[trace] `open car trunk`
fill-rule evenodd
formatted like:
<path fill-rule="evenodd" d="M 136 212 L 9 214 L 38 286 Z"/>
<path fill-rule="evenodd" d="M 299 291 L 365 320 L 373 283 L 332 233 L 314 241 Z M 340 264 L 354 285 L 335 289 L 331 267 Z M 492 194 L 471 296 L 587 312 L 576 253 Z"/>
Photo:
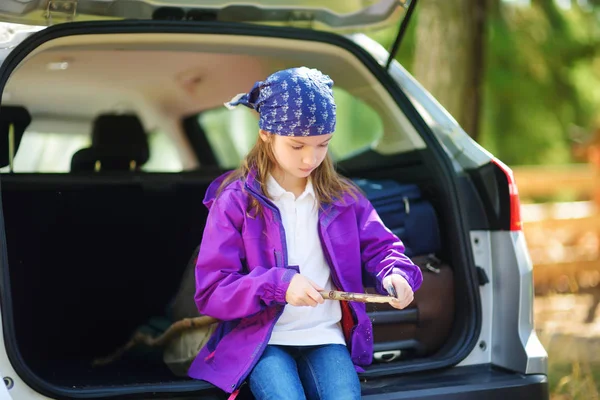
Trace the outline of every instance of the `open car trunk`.
<path fill-rule="evenodd" d="M 138 346 L 116 361 L 105 366 L 91 366 L 94 359 L 107 356 L 125 344 L 135 330 L 145 325 L 146 331 L 156 336 L 177 319 L 172 318 L 170 306 L 179 287 L 185 269 L 201 239 L 207 211 L 202 204 L 204 192 L 213 177 L 191 174 L 174 174 L 81 176 L 17 174 L 2 177 L 2 196 L 9 258 L 12 308 L 16 341 L 23 361 L 39 377 L 56 385 L 72 388 L 172 382 L 182 380 L 170 371 L 162 360 L 162 347 L 154 350 L 144 346 Z M 397 331 L 386 332 L 387 340 L 398 340 L 405 336 L 401 324 L 391 327 Z M 409 346 L 397 362 L 406 363 L 419 358 Z M 414 322 L 411 310 L 389 311 L 400 316 L 408 322 Z M 453 313 L 454 298 L 441 299 L 446 305 L 445 313 Z M 379 332 L 387 328 L 384 324 L 375 327 L 376 341 Z M 376 363 L 379 368 L 398 364 Z M 441 295 L 421 292 L 422 297 Z M 451 327 L 442 323 L 443 330 Z"/>
<path fill-rule="evenodd" d="M 202 238 L 207 211 L 201 203 L 209 183 L 227 168 L 199 163 L 176 173 L 127 172 L 41 173 L 6 173 L 0 177 L 7 257 L 3 263 L 2 310 L 7 348 L 14 366 L 31 385 L 45 393 L 87 398 L 132 393 L 180 392 L 208 389 L 210 385 L 173 374 L 163 361 L 161 349 L 135 348 L 108 366 L 91 366 L 94 358 L 106 356 L 125 344 L 140 326 L 158 334 L 174 321 L 170 307 L 186 268 Z M 160 80 L 146 94 L 158 93 L 166 97 L 170 107 L 179 106 L 177 120 L 219 105 L 233 94 L 247 89 L 254 80 L 266 76 L 266 70 L 303 63 L 327 70 L 335 81 L 385 112 L 387 107 L 398 107 L 389 93 L 383 69 L 348 41 L 322 34 L 305 34 L 315 53 L 301 53 L 300 33 L 286 30 L 287 42 L 266 48 L 254 59 L 248 58 L 259 44 L 260 30 L 246 31 L 232 24 L 230 34 L 213 41 L 210 24 L 182 31 L 177 25 L 128 24 L 122 23 L 104 28 L 94 24 L 77 26 L 36 34 L 4 68 L 14 68 L 26 55 L 30 55 L 8 81 L 14 103 L 31 111 L 34 121 L 38 112 L 66 113 L 74 109 L 92 114 L 102 111 L 93 109 L 94 102 L 77 109 L 76 103 L 96 89 L 101 97 L 100 76 L 75 75 L 78 84 L 59 86 L 61 97 L 49 98 L 52 82 L 35 81 L 22 89 L 31 95 L 20 97 L 16 91 L 19 73 L 26 77 L 28 61 L 34 65 L 37 56 L 45 65 L 66 58 L 76 66 L 78 57 L 87 51 L 85 37 L 106 55 L 118 50 L 120 62 L 150 49 L 165 52 L 177 45 L 201 59 L 221 52 L 229 57 L 239 53 L 238 62 L 248 62 L 248 74 L 216 75 L 214 79 L 199 78 L 207 87 L 190 87 L 198 81 L 194 71 L 179 77 L 179 83 L 192 95 L 183 101 Z M 363 375 L 368 380 L 404 372 L 423 371 L 455 364 L 470 351 L 477 327 L 477 305 L 473 304 L 470 266 L 451 212 L 457 201 L 438 171 L 441 167 L 430 147 L 426 147 L 408 118 L 396 109 L 383 123 L 385 131 L 404 130 L 399 140 L 389 139 L 398 151 L 384 155 L 375 144 L 347 157 L 337 165 L 341 173 L 354 179 L 389 179 L 418 185 L 424 199 L 435 208 L 441 240 L 435 255 L 448 267 L 454 282 L 449 298 L 439 298 L 440 292 L 431 287 L 420 293 L 421 298 L 437 298 L 450 318 L 441 342 L 426 351 L 402 351 L 376 361 Z M 385 325 L 387 341 L 395 341 L 396 326 L 420 324 L 418 311 L 404 310 L 382 319 L 379 330 Z M 209 144 L 196 141 L 185 132 L 194 148 Z M 116 32 L 113 44 L 98 42 Z M 60 46 L 49 47 L 48 39 L 56 39 Z M 140 114 L 151 121 L 151 111 Z M 4 73 L 2 85 L 13 70 Z M 213 94 L 220 85 L 228 89 Z M 127 33 L 139 41 L 127 41 Z M 39 91 L 38 103 L 31 92 Z M 407 334 L 399 328 L 398 339 Z M 45 46 L 51 51 L 35 53 Z M 151 36 L 162 29 L 163 36 Z M 208 69 L 197 69 L 210 76 Z M 106 81 L 108 86 L 122 83 Z"/>

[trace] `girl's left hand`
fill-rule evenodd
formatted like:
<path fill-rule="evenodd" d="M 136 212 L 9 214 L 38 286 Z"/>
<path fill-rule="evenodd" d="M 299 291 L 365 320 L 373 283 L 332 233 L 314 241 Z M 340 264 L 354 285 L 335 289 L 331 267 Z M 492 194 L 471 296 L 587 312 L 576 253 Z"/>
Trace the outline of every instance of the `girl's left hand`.
<path fill-rule="evenodd" d="M 398 274 L 393 274 L 388 276 L 382 281 L 383 286 L 386 290 L 390 287 L 394 287 L 396 294 L 396 300 L 389 302 L 393 307 L 398 309 L 402 309 L 408 306 L 412 302 L 414 298 L 414 294 L 412 289 L 405 278 Z M 392 295 L 394 293 L 389 293 Z"/>

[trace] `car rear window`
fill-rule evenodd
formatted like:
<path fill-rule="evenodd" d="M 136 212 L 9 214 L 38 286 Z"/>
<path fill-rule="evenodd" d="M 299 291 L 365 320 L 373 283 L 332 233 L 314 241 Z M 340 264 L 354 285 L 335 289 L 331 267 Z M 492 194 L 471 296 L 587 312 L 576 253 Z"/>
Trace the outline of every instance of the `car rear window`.
<path fill-rule="evenodd" d="M 87 132 L 71 132 L 67 133 L 41 132 L 29 129 L 24 132 L 22 139 L 14 158 L 12 171 L 18 173 L 70 173 L 71 158 L 77 151 L 89 147 L 91 143 L 91 134 Z M 142 171 L 153 172 L 178 172 L 183 169 L 181 159 L 173 142 L 168 135 L 160 131 L 150 131 L 148 135 L 148 143 L 150 151 L 150 159 L 141 167 Z M 0 172 L 9 172 L 11 167 L 7 166 L 0 169 Z"/>
<path fill-rule="evenodd" d="M 75 129 L 68 123 L 69 128 L 60 133 L 61 123 L 53 123 L 52 128 L 55 132 L 44 131 L 45 125 L 33 122 L 24 134 L 14 158 L 12 171 L 18 173 L 70 173 L 71 158 L 77 151 L 91 146 L 91 127 L 83 123 Z M 200 113 L 197 118 L 204 131 L 217 160 L 219 167 L 226 169 L 235 168 L 255 143 L 258 132 L 258 114 L 252 110 L 242 106 L 230 111 L 224 107 L 220 107 Z M 330 151 L 334 160 L 341 161 L 362 150 L 369 147 L 383 135 L 383 124 L 381 116 L 372 108 L 359 98 L 341 88 L 334 88 L 334 94 L 337 105 L 337 121 L 336 132 L 330 144 Z M 146 172 L 179 172 L 184 170 L 183 162 L 174 142 L 166 133 L 159 130 L 147 131 L 150 154 L 150 158 L 140 169 Z M 9 166 L 0 169 L 0 172 L 10 172 Z"/>

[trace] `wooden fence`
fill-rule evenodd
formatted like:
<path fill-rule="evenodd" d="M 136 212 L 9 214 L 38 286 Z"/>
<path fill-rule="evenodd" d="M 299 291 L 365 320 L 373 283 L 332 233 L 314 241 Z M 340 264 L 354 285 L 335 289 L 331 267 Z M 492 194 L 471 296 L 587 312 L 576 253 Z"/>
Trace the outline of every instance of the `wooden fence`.
<path fill-rule="evenodd" d="M 563 193 L 576 196 L 582 198 L 592 199 L 594 194 L 597 171 L 589 164 L 571 164 L 573 165 L 551 166 L 521 166 L 512 168 L 521 198 L 526 201 L 531 198 L 540 197 L 555 196 Z"/>
<path fill-rule="evenodd" d="M 550 292 L 583 292 L 590 291 L 600 298 L 600 206 L 598 202 L 599 180 L 600 174 L 589 163 L 579 165 L 531 167 L 514 167 L 513 171 L 521 200 L 521 212 L 523 220 L 523 228 L 534 267 L 534 281 L 536 294 L 544 294 Z M 533 199 L 559 199 L 554 201 L 533 203 Z M 561 197 L 575 200 L 566 202 L 560 201 Z"/>

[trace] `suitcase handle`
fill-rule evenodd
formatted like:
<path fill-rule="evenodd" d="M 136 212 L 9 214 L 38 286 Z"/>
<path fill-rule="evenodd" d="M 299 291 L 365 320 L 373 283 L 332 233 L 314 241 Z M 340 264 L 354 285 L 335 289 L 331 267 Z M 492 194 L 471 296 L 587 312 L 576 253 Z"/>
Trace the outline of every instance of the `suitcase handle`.
<path fill-rule="evenodd" d="M 406 214 L 410 214 L 410 203 L 408 197 L 403 197 L 402 199 L 404 203 L 404 206 Z"/>
<path fill-rule="evenodd" d="M 393 361 L 397 359 L 401 356 L 401 351 L 399 350 L 394 350 L 392 351 L 388 351 L 374 352 L 373 355 L 374 360 L 378 361 L 379 362 L 389 362 Z"/>

